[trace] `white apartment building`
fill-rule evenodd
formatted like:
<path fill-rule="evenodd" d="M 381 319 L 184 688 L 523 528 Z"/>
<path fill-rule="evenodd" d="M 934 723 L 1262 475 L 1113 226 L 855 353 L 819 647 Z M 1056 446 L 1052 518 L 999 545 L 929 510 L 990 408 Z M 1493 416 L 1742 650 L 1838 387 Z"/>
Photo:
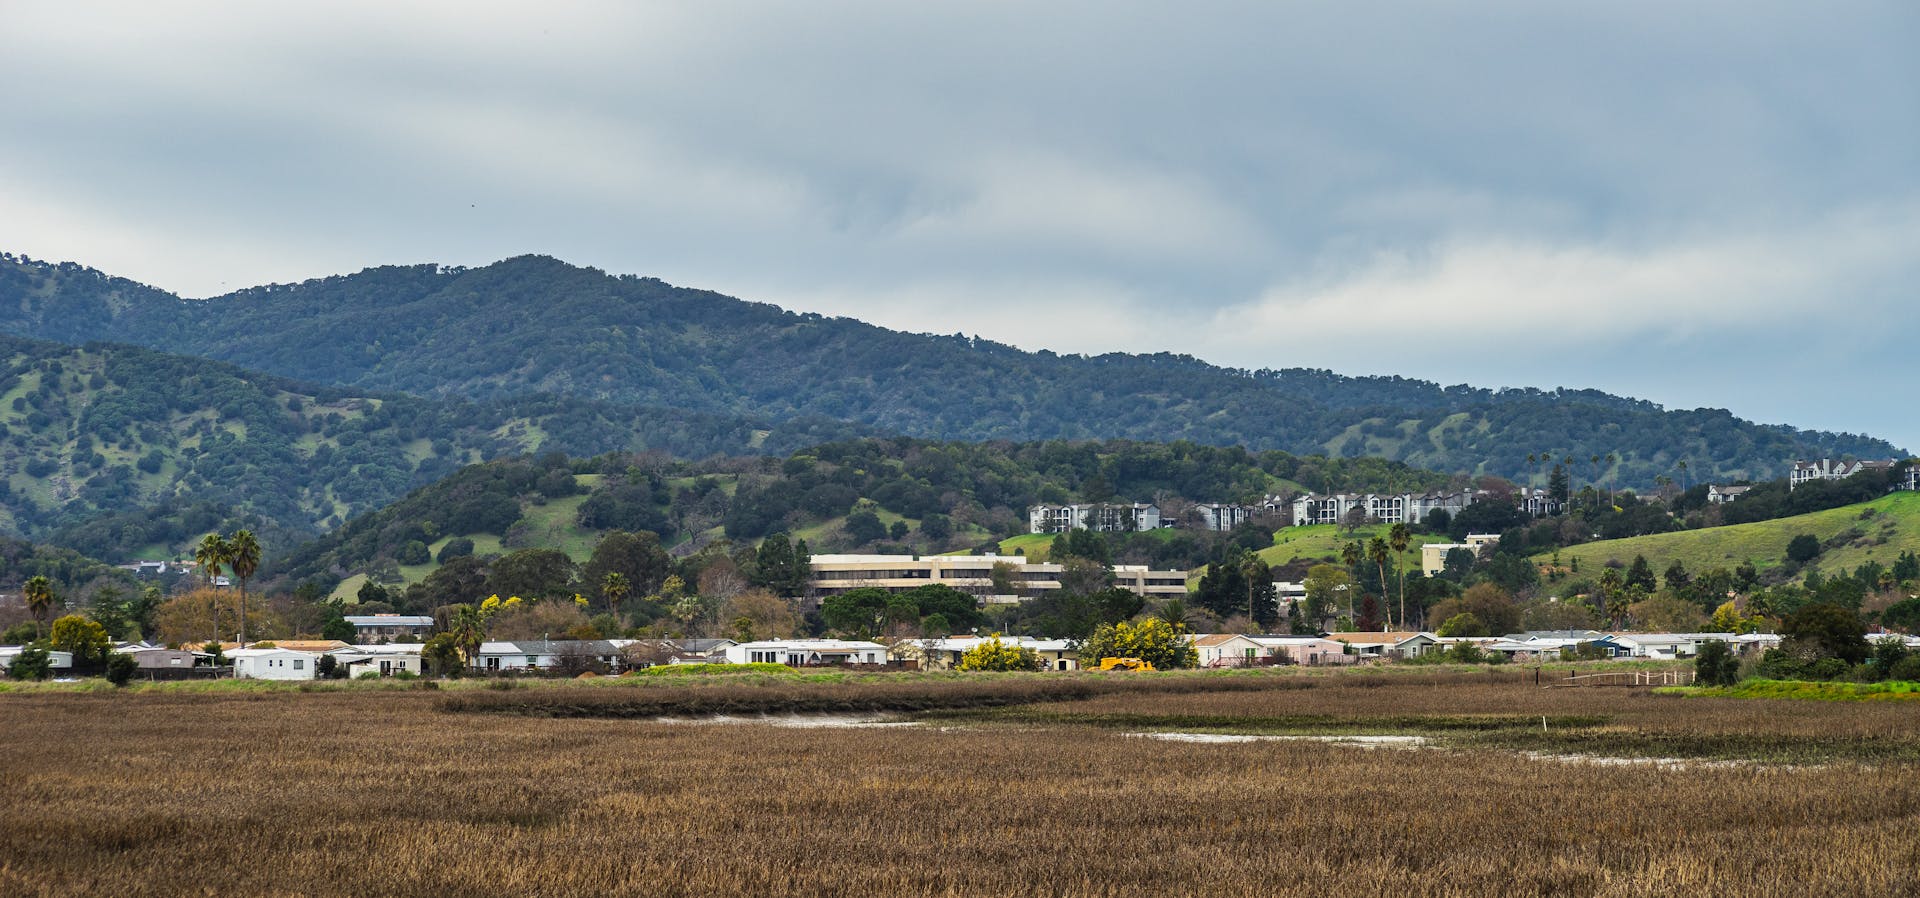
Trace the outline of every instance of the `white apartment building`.
<path fill-rule="evenodd" d="M 1790 491 L 1803 483 L 1819 480 L 1840 480 L 1868 470 L 1887 470 L 1897 463 L 1893 460 L 1877 461 L 1848 461 L 1823 458 L 1816 462 L 1802 460 L 1796 461 L 1789 473 L 1789 483 Z M 1910 469 L 1908 480 L 1910 484 L 1914 478 Z"/>
<path fill-rule="evenodd" d="M 1519 507 L 1530 515 L 1536 517 L 1544 517 L 1560 513 L 1563 507 L 1546 488 L 1526 487 L 1518 490 L 1515 497 Z"/>
<path fill-rule="evenodd" d="M 1100 532 L 1146 532 L 1162 526 L 1161 514 L 1157 506 L 1147 503 L 1134 503 L 1125 505 L 1103 504 L 1037 505 L 1029 510 L 1030 533 L 1061 533 L 1076 529 L 1084 529 Z"/>
<path fill-rule="evenodd" d="M 1370 520 L 1387 523 L 1417 524 L 1423 522 L 1432 512 L 1444 510 L 1453 516 L 1480 499 L 1480 495 L 1472 491 L 1432 491 L 1424 493 L 1370 494 L 1343 493 L 1327 495 L 1309 493 L 1295 498 L 1293 505 L 1293 522 L 1297 525 L 1342 523 L 1358 509 Z"/>
<path fill-rule="evenodd" d="M 1191 513 L 1198 515 L 1205 530 L 1221 532 L 1230 531 L 1242 523 L 1252 518 L 1254 510 L 1245 506 L 1216 503 L 1203 503 L 1195 506 Z"/>

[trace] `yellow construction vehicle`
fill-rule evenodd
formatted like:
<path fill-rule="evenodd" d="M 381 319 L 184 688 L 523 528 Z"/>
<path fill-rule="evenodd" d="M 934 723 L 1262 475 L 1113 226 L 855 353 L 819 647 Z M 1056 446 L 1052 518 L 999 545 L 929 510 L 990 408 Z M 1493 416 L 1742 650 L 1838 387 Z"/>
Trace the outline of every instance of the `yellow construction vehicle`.
<path fill-rule="evenodd" d="M 1124 657 L 1107 657 L 1100 660 L 1098 670 L 1103 671 L 1152 671 L 1156 669 L 1151 663 L 1138 658 Z"/>

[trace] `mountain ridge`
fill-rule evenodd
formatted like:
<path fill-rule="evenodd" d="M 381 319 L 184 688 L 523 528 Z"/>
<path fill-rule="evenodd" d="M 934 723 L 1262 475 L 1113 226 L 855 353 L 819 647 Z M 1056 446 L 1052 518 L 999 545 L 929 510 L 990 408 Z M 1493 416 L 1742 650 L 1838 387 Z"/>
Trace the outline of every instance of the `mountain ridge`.
<path fill-rule="evenodd" d="M 1399 377 L 1349 377 L 1311 368 L 1227 369 L 1178 353 L 1079 355 L 1027 350 L 963 335 L 908 334 L 849 319 L 798 312 L 633 275 L 611 275 L 544 256 L 518 256 L 483 267 L 391 266 L 190 300 L 78 265 L 0 256 L 0 330 L 43 339 L 108 339 L 212 358 L 308 382 L 482 400 L 537 393 L 778 419 L 811 414 L 929 439 L 1184 439 L 1306 454 L 1379 455 L 1436 470 L 1544 480 L 1545 470 L 1528 456 L 1572 457 L 1578 475 L 1644 486 L 1663 476 L 1761 479 L 1779 475 L 1796 456 L 1890 456 L 1899 451 L 1882 439 L 1746 422 L 1721 409 L 1676 410 L 1595 390 L 1447 386 Z M 1617 465 L 1591 465 L 1592 456 L 1619 455 Z"/>

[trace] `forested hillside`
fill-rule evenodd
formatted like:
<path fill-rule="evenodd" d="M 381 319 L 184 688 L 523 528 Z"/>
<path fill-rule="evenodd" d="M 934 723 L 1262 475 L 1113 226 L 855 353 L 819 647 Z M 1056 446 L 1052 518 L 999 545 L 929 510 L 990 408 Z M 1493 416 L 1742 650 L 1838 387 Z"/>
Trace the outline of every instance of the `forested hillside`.
<path fill-rule="evenodd" d="M 859 427 L 815 420 L 769 425 L 730 416 L 549 397 L 530 397 L 474 402 L 456 398 L 432 399 L 305 385 L 207 360 L 103 343 L 76 348 L 0 335 L 0 533 L 57 535 L 56 542 L 103 558 L 172 550 L 210 530 L 240 522 L 272 534 L 281 545 L 363 514 L 475 461 L 562 446 L 577 453 L 655 450 L 686 457 L 782 450 L 859 433 Z"/>
<path fill-rule="evenodd" d="M 528 255 L 472 270 L 425 265 L 393 267 L 191 301 L 75 265 L 0 259 L 0 331 L 65 341 L 107 339 L 211 357 L 305 381 L 482 400 L 536 393 L 783 420 L 803 414 L 859 422 L 887 431 L 941 439 L 1121 438 L 1192 441 L 1351 457 L 1377 454 L 1433 470 L 1524 478 L 1541 473 L 1528 457 L 1619 458 L 1594 475 L 1624 485 L 1652 486 L 1657 476 L 1771 479 L 1796 457 L 1894 455 L 1894 446 L 1867 437 L 1752 424 L 1717 410 L 1677 411 L 1592 391 L 1484 390 L 1392 378 L 1350 378 L 1314 370 L 1230 371 L 1177 355 L 1059 356 L 964 337 L 903 334 L 849 320 L 789 313 L 775 307 Z M 552 444 L 576 456 L 600 450 L 558 439 Z"/>
<path fill-rule="evenodd" d="M 930 553 L 993 547 L 1001 537 L 1024 531 L 1029 504 L 1081 500 L 1157 501 L 1174 508 L 1183 501 L 1253 501 L 1305 478 L 1344 489 L 1423 488 L 1441 485 L 1448 478 L 1376 459 L 1324 459 L 1178 443 L 945 443 L 902 438 L 873 438 L 822 444 L 781 459 L 768 457 L 682 462 L 619 453 L 572 461 L 556 454 L 473 465 L 276 559 L 266 575 L 284 589 L 301 582 L 332 590 L 342 579 L 368 574 L 393 587 L 421 582 L 447 559 L 546 548 L 583 563 L 606 531 L 650 531 L 681 556 L 724 540 L 746 548 L 775 533 L 787 533 L 816 552 L 863 551 Z M 1186 569 L 1204 562 L 1222 535 L 1164 530 L 1115 539 L 1118 559 Z M 1256 533 L 1262 546 L 1271 540 L 1271 528 Z"/>

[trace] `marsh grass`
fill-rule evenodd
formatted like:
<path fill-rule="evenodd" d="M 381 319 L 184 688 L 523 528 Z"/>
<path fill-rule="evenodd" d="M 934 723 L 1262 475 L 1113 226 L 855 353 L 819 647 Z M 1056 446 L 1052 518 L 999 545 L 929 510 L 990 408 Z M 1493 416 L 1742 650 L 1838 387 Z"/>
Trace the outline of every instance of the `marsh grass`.
<path fill-rule="evenodd" d="M 1391 681 L 1340 677 L 1299 680 L 1290 687 L 1229 694 L 1196 693 L 1169 702 L 1148 694 L 1107 694 L 1072 702 L 1038 703 L 971 715 L 973 719 L 1008 724 L 1275 734 L 1319 733 L 1435 736 L 1452 747 L 1639 757 L 1665 757 L 1822 763 L 1837 760 L 1920 761 L 1920 708 L 1904 702 L 1839 703 L 1756 701 L 1730 702 L 1691 701 L 1634 688 L 1541 688 L 1524 681 L 1488 682 L 1478 675 L 1438 676 Z"/>
<path fill-rule="evenodd" d="M 1183 676 L 1007 674 L 985 676 L 962 674 L 954 675 L 883 675 L 861 680 L 794 681 L 777 678 L 765 681 L 716 681 L 665 689 L 529 690 L 514 692 L 469 692 L 444 698 L 437 707 L 455 713 L 499 713 L 547 717 L 642 718 L 723 714 L 908 712 L 998 707 L 1046 702 L 1078 701 L 1101 695 L 1122 694 L 1161 695 L 1259 691 L 1289 687 L 1295 680 L 1271 677 L 1190 675 Z"/>
<path fill-rule="evenodd" d="M 441 713 L 435 695 L 405 691 L 133 693 L 20 693 L 0 701 L 0 895 L 192 894 L 349 896 L 511 894 L 542 896 L 1146 895 L 1317 896 L 1329 894 L 1586 896 L 1908 894 L 1920 833 L 1920 780 L 1912 763 L 1680 768 L 1528 761 L 1507 750 L 1383 751 L 1301 742 L 1194 744 L 1131 739 L 1101 727 L 791 730 L 754 723 L 708 728 L 624 719 Z M 1658 732 L 1693 714 L 1716 736 L 1801 734 L 1845 720 L 1840 714 L 1803 722 L 1779 713 L 1725 716 L 1718 710 L 1768 702 L 1704 703 L 1617 692 L 1435 683 L 1214 692 L 1113 692 L 1059 705 L 1108 713 L 1520 716 L 1544 704 Z M 1793 709 L 1904 713 L 1900 706 L 1797 704 Z M 1845 733 L 1879 734 L 1897 719 L 1870 713 Z"/>

